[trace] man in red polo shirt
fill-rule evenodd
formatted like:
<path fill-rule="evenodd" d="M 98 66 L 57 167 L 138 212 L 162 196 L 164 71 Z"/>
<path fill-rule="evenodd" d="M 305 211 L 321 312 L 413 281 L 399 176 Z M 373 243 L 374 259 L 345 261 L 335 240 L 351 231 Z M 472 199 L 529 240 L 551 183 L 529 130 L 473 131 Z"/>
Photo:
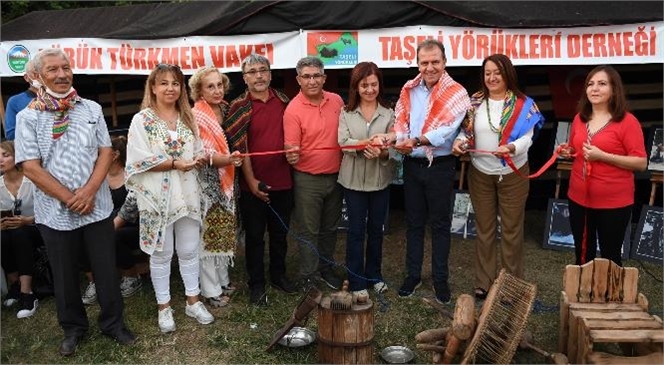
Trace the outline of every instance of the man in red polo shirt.
<path fill-rule="evenodd" d="M 334 254 L 341 211 L 343 193 L 337 181 L 342 155 L 340 149 L 312 150 L 317 148 L 338 147 L 337 137 L 340 111 L 345 104 L 339 95 L 322 90 L 326 78 L 322 61 L 315 57 L 306 57 L 299 60 L 296 66 L 297 81 L 300 86 L 300 92 L 289 104 L 284 114 L 285 149 L 294 151 L 286 154 L 287 160 L 294 168 L 294 221 L 299 237 L 299 248 L 301 287 L 306 290 L 321 281 L 333 289 L 339 289 L 342 281 L 334 272 Z"/>
<path fill-rule="evenodd" d="M 270 281 L 272 286 L 288 294 L 297 293 L 297 289 L 286 277 L 287 230 L 269 207 L 271 206 L 288 226 L 293 203 L 291 167 L 283 154 L 245 157 L 240 182 L 240 210 L 246 234 L 245 243 L 246 268 L 249 276 L 250 302 L 256 305 L 267 305 L 267 298 L 265 290 L 264 257 L 265 242 L 263 238 L 266 227 L 269 235 L 269 261 Z M 244 59 L 241 65 L 244 80 L 249 90 L 231 102 L 228 115 L 224 123 L 224 128 L 234 149 L 244 153 L 281 150 L 284 143 L 283 116 L 288 100 L 286 95 L 269 87 L 271 79 L 270 61 L 262 55 L 252 54 Z"/>

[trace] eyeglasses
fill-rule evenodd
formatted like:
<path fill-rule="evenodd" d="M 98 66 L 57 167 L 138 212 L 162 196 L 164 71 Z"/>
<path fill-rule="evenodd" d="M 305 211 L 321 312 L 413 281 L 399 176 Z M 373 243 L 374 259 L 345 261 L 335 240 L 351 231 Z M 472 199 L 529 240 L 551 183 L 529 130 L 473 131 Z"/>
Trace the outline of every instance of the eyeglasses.
<path fill-rule="evenodd" d="M 269 69 L 262 68 L 262 69 L 257 70 L 253 70 L 247 71 L 243 73 L 244 75 L 257 76 L 260 74 L 268 74 L 272 71 Z"/>
<path fill-rule="evenodd" d="M 319 73 L 311 75 L 308 74 L 298 75 L 298 77 L 306 81 L 307 80 L 313 80 L 318 81 L 326 75 L 322 74 L 317 74 Z"/>

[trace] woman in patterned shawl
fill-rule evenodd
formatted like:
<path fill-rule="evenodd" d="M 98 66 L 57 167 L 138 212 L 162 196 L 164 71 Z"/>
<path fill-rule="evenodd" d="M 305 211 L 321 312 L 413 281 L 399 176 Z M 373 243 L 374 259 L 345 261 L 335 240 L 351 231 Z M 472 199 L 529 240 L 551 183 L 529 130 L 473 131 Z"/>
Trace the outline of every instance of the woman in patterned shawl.
<path fill-rule="evenodd" d="M 215 67 L 206 67 L 199 70 L 189 79 L 190 95 L 194 103 L 193 114 L 199 129 L 205 151 L 210 157 L 207 167 L 201 169 L 200 175 L 202 192 L 203 231 L 200 250 L 200 275 L 201 293 L 211 306 L 220 307 L 227 305 L 235 288 L 231 285 L 227 267 L 232 266 L 236 241 L 237 220 L 235 185 L 235 168 L 243 163 L 239 151 L 229 154 L 229 147 L 221 125 L 227 104 L 223 99 L 230 86 L 228 77 L 224 75 Z"/>
<path fill-rule="evenodd" d="M 528 151 L 538 131 L 544 123 L 544 118 L 534 101 L 519 90 L 516 71 L 509 58 L 501 54 L 494 54 L 484 59 L 481 70 L 482 89 L 471 96 L 471 108 L 462 124 L 461 132 L 453 144 L 453 154 L 458 155 L 466 153 L 467 148 L 494 152 L 492 154 L 471 152 L 471 166 L 468 173 L 468 180 L 470 195 L 475 214 L 476 231 L 475 280 L 474 294 L 477 299 L 484 299 L 493 282 L 497 278 L 498 262 L 496 249 L 498 244 L 498 225 L 500 225 L 500 248 L 503 268 L 516 277 L 523 278 L 523 254 L 525 205 L 529 190 L 529 180 L 512 171 L 505 161 L 508 155 L 521 175 L 529 175 Z"/>
<path fill-rule="evenodd" d="M 199 299 L 199 247 L 202 216 L 201 209 L 201 190 L 198 180 L 198 168 L 208 164 L 209 156 L 203 154 L 200 136 L 187 97 L 183 74 L 178 66 L 159 64 L 147 78 L 141 110 L 133 117 L 128 134 L 126 170 L 127 174 L 126 188 L 135 194 L 140 214 L 139 223 L 141 249 L 150 255 L 150 271 L 158 306 L 158 322 L 160 330 L 164 333 L 175 331 L 175 326 L 170 301 L 170 273 L 173 254 L 177 249 L 180 272 L 185 288 L 186 301 L 185 314 L 196 319 L 201 324 L 213 323 L 214 318 Z"/>

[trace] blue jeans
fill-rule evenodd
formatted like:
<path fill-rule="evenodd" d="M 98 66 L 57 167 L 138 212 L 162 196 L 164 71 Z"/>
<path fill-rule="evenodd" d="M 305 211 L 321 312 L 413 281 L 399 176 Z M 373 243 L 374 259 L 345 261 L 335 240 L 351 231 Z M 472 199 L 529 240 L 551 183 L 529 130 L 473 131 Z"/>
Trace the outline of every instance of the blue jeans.
<path fill-rule="evenodd" d="M 349 290 L 354 291 L 365 289 L 371 285 L 382 281 L 381 267 L 382 263 L 382 253 L 383 231 L 386 216 L 389 206 L 390 191 L 389 187 L 382 190 L 369 192 L 344 189 L 348 218 L 348 227 L 346 249 L 346 265 L 350 271 L 348 276 L 349 280 Z M 364 249 L 365 231 L 367 235 L 366 248 L 366 259 Z"/>
<path fill-rule="evenodd" d="M 451 218 L 453 186 L 455 179 L 456 159 L 452 156 L 437 157 L 429 168 L 426 158 L 404 158 L 404 201 L 407 225 L 407 240 L 406 265 L 408 277 L 419 280 L 421 276 L 424 248 L 425 225 L 429 222 L 431 230 L 432 258 L 432 276 L 434 284 L 447 284 L 448 274 L 448 261 L 451 238 Z"/>

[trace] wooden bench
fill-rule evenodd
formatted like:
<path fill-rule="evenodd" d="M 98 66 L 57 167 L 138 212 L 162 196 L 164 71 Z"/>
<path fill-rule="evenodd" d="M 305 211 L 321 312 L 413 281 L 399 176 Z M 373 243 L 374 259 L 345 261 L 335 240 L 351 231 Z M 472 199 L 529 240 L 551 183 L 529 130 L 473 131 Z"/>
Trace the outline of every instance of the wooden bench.
<path fill-rule="evenodd" d="M 578 337 L 580 345 L 577 354 L 576 363 L 584 364 L 590 361 L 588 357 L 593 351 L 594 343 L 647 344 L 658 343 L 660 353 L 662 350 L 661 344 L 664 343 L 664 328 L 659 317 L 642 312 L 625 312 L 621 318 L 611 320 L 607 318 L 582 318 L 581 323 L 578 328 Z M 623 363 L 631 363 L 629 360 Z"/>
<path fill-rule="evenodd" d="M 661 342 L 664 337 L 661 320 L 648 314 L 648 299 L 638 291 L 638 269 L 631 267 L 621 267 L 607 259 L 599 258 L 583 265 L 567 265 L 563 277 L 563 289 L 561 293 L 559 335 L 559 352 L 566 354 L 572 363 L 585 363 L 587 354 L 592 351 L 592 344 L 598 342 L 629 342 L 634 343 Z"/>

